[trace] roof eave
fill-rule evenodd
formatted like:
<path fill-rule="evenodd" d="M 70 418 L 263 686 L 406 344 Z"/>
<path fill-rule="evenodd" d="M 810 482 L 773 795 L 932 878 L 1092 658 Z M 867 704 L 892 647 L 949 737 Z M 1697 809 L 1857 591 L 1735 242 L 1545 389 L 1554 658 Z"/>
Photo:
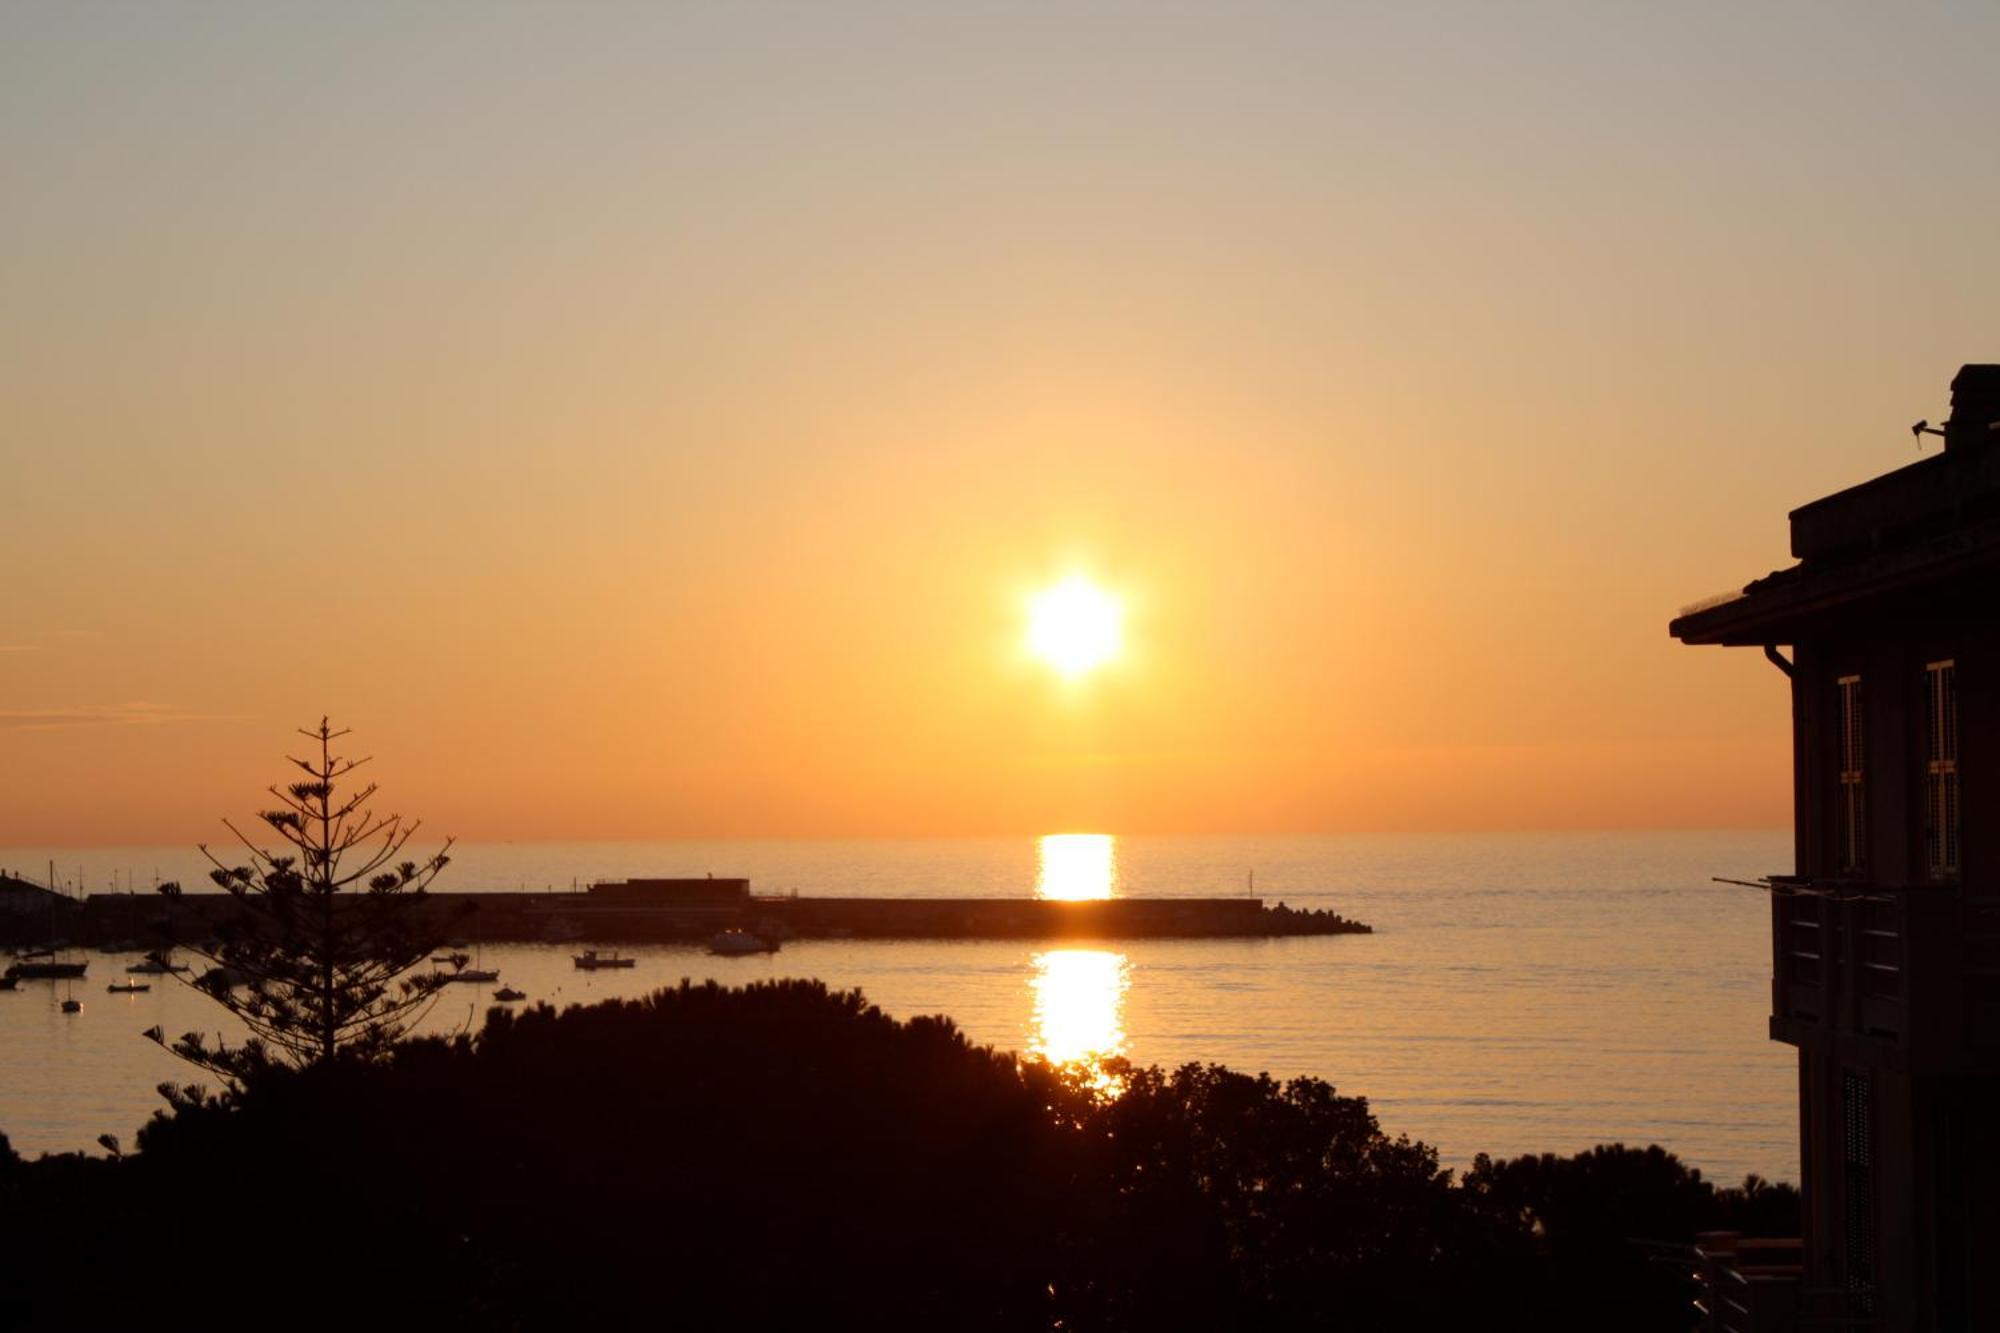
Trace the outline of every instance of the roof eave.
<path fill-rule="evenodd" d="M 1886 551 L 1829 568 L 1815 568 L 1809 563 L 1792 567 L 1747 585 L 1741 597 L 1679 617 L 1669 623 L 1669 634 L 1685 643 L 1733 646 L 1786 645 L 1796 643 L 1801 630 L 1825 614 L 1863 600 L 1900 593 L 2000 566 L 2000 523 L 1984 523 L 1915 546 Z"/>

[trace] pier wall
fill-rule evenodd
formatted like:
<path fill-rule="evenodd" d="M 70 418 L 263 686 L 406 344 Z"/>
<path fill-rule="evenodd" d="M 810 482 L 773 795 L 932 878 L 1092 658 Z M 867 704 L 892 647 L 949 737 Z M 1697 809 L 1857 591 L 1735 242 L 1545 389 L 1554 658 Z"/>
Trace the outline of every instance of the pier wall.
<path fill-rule="evenodd" d="M 1076 901 L 1023 898 L 877 898 L 744 896 L 730 901 L 655 903 L 577 892 L 467 892 L 428 894 L 418 911 L 433 934 L 467 941 L 616 943 L 705 938 L 723 929 L 741 928 L 777 938 L 1091 939 L 1243 937 L 1367 933 L 1371 928 L 1329 912 L 1299 911 L 1249 898 L 1124 898 Z M 242 908 L 227 894 L 147 895 L 99 894 L 70 905 L 56 924 L 73 943 L 90 947 L 132 941 L 141 947 L 205 938 Z M 19 944 L 47 939 L 49 920 L 21 920 Z"/>

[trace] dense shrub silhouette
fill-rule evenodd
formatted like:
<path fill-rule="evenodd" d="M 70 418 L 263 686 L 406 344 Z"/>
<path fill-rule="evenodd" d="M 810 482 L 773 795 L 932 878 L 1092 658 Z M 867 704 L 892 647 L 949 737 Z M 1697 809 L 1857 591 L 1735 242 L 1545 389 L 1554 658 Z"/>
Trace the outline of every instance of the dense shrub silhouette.
<path fill-rule="evenodd" d="M 1049 1275 L 1068 1240 L 1060 1200 L 1078 1144 L 1049 1111 L 1067 1092 L 1053 1077 L 971 1045 L 944 1019 L 895 1023 L 854 995 L 794 981 L 727 991 L 709 984 L 565 1011 L 494 1012 L 478 1041 L 408 1043 L 382 1064 L 349 1063 L 257 1080 L 227 1107 L 212 1104 L 156 1120 L 141 1136 L 141 1160 L 185 1189 L 223 1169 L 229 1195 L 255 1191 L 263 1163 L 285 1163 L 285 1197 L 365 1200 L 389 1245 L 368 1256 L 385 1280 L 410 1281 L 441 1293 L 428 1317 L 537 1325 L 587 1318 L 628 1319 L 636 1308 L 740 1324 L 879 1323 L 886 1315 L 957 1308 L 967 1326 L 1021 1327 L 1047 1320 Z M 355 1212 L 338 1207 L 322 1240 L 330 1248 L 354 1230 Z M 415 1265 L 405 1272 L 393 1246 L 409 1252 Z"/>
<path fill-rule="evenodd" d="M 1383 1135 L 1364 1098 L 1338 1096 L 1324 1081 L 1303 1078 L 1283 1084 L 1213 1066 L 1188 1065 L 1168 1075 L 1156 1068 L 1133 1072 L 1121 1097 L 1094 1109 L 1087 1127 L 1101 1138 L 1113 1215 L 1107 1233 L 1124 1241 L 1100 1255 L 1117 1301 L 1105 1326 L 1120 1328 L 1406 1328 L 1475 1320 L 1484 1329 L 1525 1325 L 1534 1302 L 1524 1233 L 1463 1208 L 1432 1147 Z"/>
<path fill-rule="evenodd" d="M 653 1322 L 716 1328 L 1210 1329 L 1532 1327 L 1569 1312 L 1551 1289 L 1589 1250 L 1571 1232 L 1612 1219 L 1635 1235 L 1707 1223 L 1678 1163 L 1646 1161 L 1645 1188 L 1627 1190 L 1628 1164 L 1609 1171 L 1538 1158 L 1482 1167 L 1458 1188 L 1427 1145 L 1383 1136 L 1366 1104 L 1313 1079 L 1281 1084 L 1215 1067 L 1126 1070 L 1124 1095 L 1105 1103 L 1050 1069 L 970 1044 L 946 1019 L 902 1021 L 813 981 L 730 989 L 685 984 L 638 1000 L 492 1014 L 477 1039 L 407 1041 L 380 1058 L 265 1071 L 225 1098 L 181 1093 L 125 1157 L 18 1159 L 0 1143 L 0 1253 L 34 1282 L 13 1284 L 9 1310 L 23 1318 L 87 1309 L 97 1324 L 146 1319 L 197 1301 L 209 1323 L 515 1328 Z"/>
<path fill-rule="evenodd" d="M 1750 1235 L 1798 1236 L 1800 1220 L 1798 1191 L 1750 1175 L 1740 1189 L 1719 1189 L 1658 1145 L 1639 1150 L 1613 1143 L 1572 1156 L 1529 1155 L 1498 1163 L 1481 1154 L 1460 1187 L 1470 1203 L 1531 1232 L 1550 1281 L 1549 1316 L 1556 1326 L 1684 1333 L 1691 1298 L 1690 1266 L 1662 1247 L 1687 1244 L 1702 1230 L 1738 1230 Z"/>

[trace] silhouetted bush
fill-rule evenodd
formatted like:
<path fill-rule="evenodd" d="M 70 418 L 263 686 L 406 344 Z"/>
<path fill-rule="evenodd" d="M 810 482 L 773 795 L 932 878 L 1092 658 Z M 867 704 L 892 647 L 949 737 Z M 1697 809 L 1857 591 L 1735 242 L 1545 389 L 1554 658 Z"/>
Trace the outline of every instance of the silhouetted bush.
<path fill-rule="evenodd" d="M 1606 1144 L 1571 1157 L 1529 1155 L 1498 1163 L 1481 1154 L 1460 1187 L 1470 1203 L 1527 1230 L 1534 1236 L 1549 1279 L 1549 1317 L 1558 1327 L 1602 1327 L 1684 1333 L 1693 1292 L 1689 1265 L 1668 1247 L 1687 1245 L 1703 1230 L 1738 1230 L 1750 1235 L 1798 1236 L 1800 1220 L 1797 1190 L 1749 1176 L 1742 1188 L 1718 1190 L 1675 1156 L 1656 1146 L 1638 1149 Z"/>
<path fill-rule="evenodd" d="M 894 1022 L 853 994 L 790 981 L 735 990 L 685 985 L 638 1000 L 492 1014 L 478 1039 L 408 1041 L 381 1058 L 266 1071 L 226 1098 L 181 1092 L 124 1158 L 47 1157 L 23 1164 L 0 1144 L 0 1250 L 19 1274 L 8 1307 L 24 1320 L 83 1309 L 103 1325 L 199 1308 L 209 1323 L 521 1328 L 650 1322 L 705 1328 L 1237 1329 L 1467 1327 L 1663 1327 L 1682 1294 L 1656 1283 L 1637 1293 L 1600 1289 L 1644 1318 L 1584 1320 L 1561 1287 L 1589 1260 L 1630 1268 L 1615 1238 L 1708 1226 L 1719 1197 L 1667 1155 L 1623 1151 L 1481 1164 L 1459 1188 L 1426 1145 L 1383 1136 L 1366 1104 L 1313 1079 L 1281 1084 L 1215 1067 L 1126 1070 L 1123 1095 L 1106 1103 L 1048 1069 L 973 1045 L 943 1018 Z M 1730 1207 L 1781 1211 L 1777 1190 L 1760 1185 Z"/>
<path fill-rule="evenodd" d="M 1213 1066 L 1189 1065 L 1167 1075 L 1157 1068 L 1134 1071 L 1121 1097 L 1093 1109 L 1085 1128 L 1097 1138 L 1110 1214 L 1100 1261 L 1108 1298 L 1096 1310 L 1109 1328 L 1378 1328 L 1461 1325 L 1508 1329 L 1530 1314 L 1531 1254 L 1519 1232 L 1464 1209 L 1430 1146 L 1382 1134 L 1364 1098 L 1338 1096 L 1326 1082 L 1303 1078 L 1283 1084 Z"/>

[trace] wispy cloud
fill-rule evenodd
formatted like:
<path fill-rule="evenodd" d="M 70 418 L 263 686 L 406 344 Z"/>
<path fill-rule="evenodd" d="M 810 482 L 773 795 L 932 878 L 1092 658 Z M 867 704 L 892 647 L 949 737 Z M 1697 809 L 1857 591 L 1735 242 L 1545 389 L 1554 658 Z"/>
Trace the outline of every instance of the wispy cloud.
<path fill-rule="evenodd" d="M 38 652 L 59 642 L 101 638 L 101 631 L 88 629 L 53 629 L 28 632 L 25 641 L 11 642 L 0 642 L 0 654 L 8 654 Z"/>
<path fill-rule="evenodd" d="M 0 709 L 0 731 L 42 730 L 83 726 L 144 726 L 226 720 L 242 716 L 202 713 L 170 705 L 136 702 L 119 705 L 82 705 L 64 708 L 34 709 Z"/>

